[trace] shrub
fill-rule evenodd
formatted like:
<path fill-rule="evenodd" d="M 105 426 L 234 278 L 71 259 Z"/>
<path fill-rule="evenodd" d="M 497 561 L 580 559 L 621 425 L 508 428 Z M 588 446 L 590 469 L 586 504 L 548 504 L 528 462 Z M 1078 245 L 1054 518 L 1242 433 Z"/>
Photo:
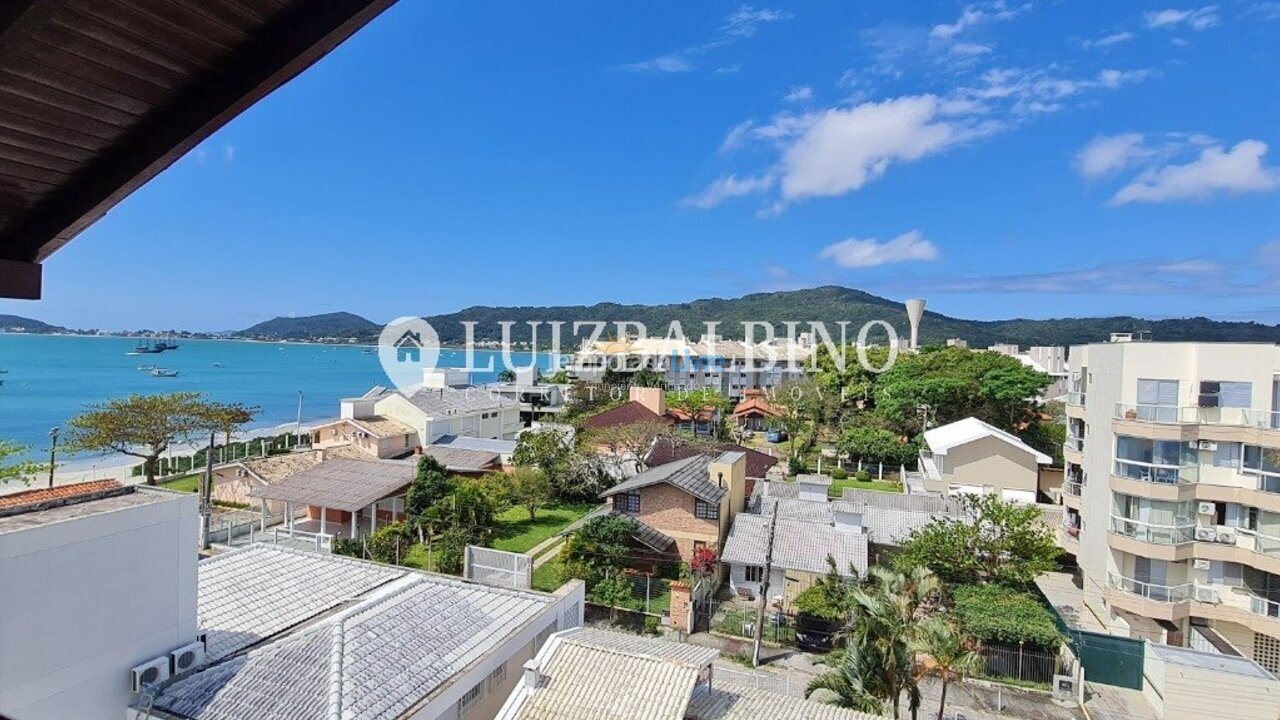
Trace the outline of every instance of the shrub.
<path fill-rule="evenodd" d="M 347 538 L 335 537 L 332 541 L 331 549 L 333 554 L 359 558 L 363 558 L 363 544 L 361 540 Z"/>
<path fill-rule="evenodd" d="M 855 473 L 855 479 L 860 482 L 867 482 L 871 481 L 872 477 L 870 472 L 866 470 L 860 470 Z"/>
<path fill-rule="evenodd" d="M 646 616 L 644 623 L 644 632 L 649 635 L 658 636 L 662 634 L 661 625 L 661 619 L 654 616 Z"/>
<path fill-rule="evenodd" d="M 463 571 L 465 547 L 473 540 L 471 532 L 461 528 L 450 528 L 443 533 L 435 547 L 438 548 L 437 570 L 443 573 L 458 575 Z"/>
<path fill-rule="evenodd" d="M 794 475 L 805 473 L 808 469 L 802 457 L 796 456 L 792 456 L 788 462 L 788 468 L 789 474 Z"/>
<path fill-rule="evenodd" d="M 834 467 L 830 473 L 831 477 L 835 480 L 844 480 L 848 478 L 848 472 L 844 469 L 840 467 Z"/>
<path fill-rule="evenodd" d="M 961 626 L 967 634 L 982 642 L 1023 643 L 1052 650 L 1057 648 L 1061 641 L 1061 636 L 1051 611 L 1042 604 L 1037 597 L 1029 593 L 994 584 L 980 585 L 961 585 L 953 587 L 952 592 L 955 603 L 955 611 Z"/>

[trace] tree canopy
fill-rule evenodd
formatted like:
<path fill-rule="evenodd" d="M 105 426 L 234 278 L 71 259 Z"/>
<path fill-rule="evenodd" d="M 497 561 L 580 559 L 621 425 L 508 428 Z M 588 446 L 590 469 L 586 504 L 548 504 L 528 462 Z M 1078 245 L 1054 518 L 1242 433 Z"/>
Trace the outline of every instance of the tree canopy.
<path fill-rule="evenodd" d="M 1030 593 L 997 585 L 959 585 L 951 588 L 956 614 L 961 626 L 967 634 L 982 642 L 1023 643 L 1055 651 L 1062 639 L 1051 611 Z"/>
<path fill-rule="evenodd" d="M 28 477 L 48 468 L 37 463 L 25 461 L 9 461 L 8 459 L 23 454 L 28 448 L 8 441 L 0 440 L 0 484 L 15 480 L 22 481 L 24 484 L 30 482 Z"/>

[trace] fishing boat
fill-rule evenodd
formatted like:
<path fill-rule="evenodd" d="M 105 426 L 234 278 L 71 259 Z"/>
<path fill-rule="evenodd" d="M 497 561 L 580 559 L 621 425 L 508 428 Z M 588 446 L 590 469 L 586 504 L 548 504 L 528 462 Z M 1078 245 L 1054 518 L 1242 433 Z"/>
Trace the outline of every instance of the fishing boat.
<path fill-rule="evenodd" d="M 160 340 L 155 345 L 157 351 L 174 350 L 179 348 L 179 344 L 166 340 Z"/>
<path fill-rule="evenodd" d="M 179 375 L 178 371 L 170 370 L 162 368 L 155 368 L 151 370 L 151 375 L 154 377 L 163 377 L 167 378 L 176 377 Z"/>
<path fill-rule="evenodd" d="M 156 369 L 156 365 L 141 365 L 136 368 L 140 371 L 151 371 Z"/>
<path fill-rule="evenodd" d="M 224 366 L 222 363 L 216 362 L 211 365 L 215 368 L 223 368 Z"/>
<path fill-rule="evenodd" d="M 128 353 L 129 355 L 148 354 L 154 354 L 163 352 L 165 348 L 161 346 L 161 344 L 152 345 L 149 340 L 137 345 L 132 352 Z"/>

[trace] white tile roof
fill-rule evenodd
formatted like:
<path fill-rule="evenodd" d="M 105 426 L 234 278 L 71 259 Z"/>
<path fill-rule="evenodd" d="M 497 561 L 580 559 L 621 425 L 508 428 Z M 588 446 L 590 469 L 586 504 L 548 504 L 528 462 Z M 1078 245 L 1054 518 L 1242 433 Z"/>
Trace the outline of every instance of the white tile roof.
<path fill-rule="evenodd" d="M 520 404 L 516 401 L 505 398 L 487 389 L 472 387 L 457 388 L 453 387 L 441 388 L 417 387 L 402 393 L 407 400 L 430 417 L 439 418 L 457 415 L 465 415 L 506 408 L 518 408 Z"/>
<path fill-rule="evenodd" d="M 696 692 L 686 711 L 686 720 L 882 720 L 884 718 L 830 705 L 714 680 L 712 690 Z"/>
<path fill-rule="evenodd" d="M 774 566 L 782 569 L 818 573 L 824 573 L 828 570 L 827 557 L 833 557 L 839 570 L 844 573 L 851 563 L 861 574 L 866 572 L 868 539 L 865 533 L 837 529 L 831 525 L 779 517 L 776 524 L 772 560 Z M 735 517 L 721 557 L 725 563 L 764 566 L 768 543 L 770 516 L 741 513 Z"/>
<path fill-rule="evenodd" d="M 500 717 L 506 720 L 684 720 L 686 706 L 702 671 L 718 656 L 718 651 L 697 646 L 598 630 L 581 629 L 554 635 L 537 657 L 543 677 L 536 689 L 518 687 Z"/>
<path fill-rule="evenodd" d="M 513 632 L 550 608 L 555 599 L 547 595 L 481 586 L 432 575 L 308 553 L 258 546 L 203 562 L 223 566 L 201 582 L 202 608 L 213 602 L 202 597 L 208 591 L 242 597 L 222 600 L 217 616 L 225 619 L 219 644 L 221 660 L 166 687 L 155 699 L 154 707 L 175 716 L 197 720 L 377 720 L 397 718 L 431 694 L 449 685 L 464 668 L 494 649 Z M 227 622 L 232 608 L 253 608 L 255 602 L 272 603 L 271 594 L 276 592 L 295 602 L 308 602 L 302 595 L 340 582 L 350 588 L 339 609 L 331 602 L 299 609 L 286 602 L 279 618 L 270 610 L 245 610 L 258 616 L 242 630 Z M 294 621 L 254 647 L 227 655 L 226 650 L 245 643 L 228 641 L 226 633 L 243 632 L 251 636 L 278 628 L 289 619 Z M 262 576 L 268 571 L 300 578 L 309 570 L 316 575 L 312 586 L 281 590 Z M 369 571 L 391 573 L 391 580 L 364 593 L 352 595 L 362 583 L 369 583 Z M 236 582 L 229 572 L 237 567 L 246 573 L 244 582 Z"/>
<path fill-rule="evenodd" d="M 1015 436 L 974 417 L 969 417 L 940 427 L 927 430 L 924 435 L 925 443 L 934 455 L 945 455 L 949 449 L 987 437 L 994 437 L 1035 456 L 1038 464 L 1049 464 L 1053 461 L 1049 456 L 1034 449 Z"/>
<path fill-rule="evenodd" d="M 270 485 L 253 487 L 249 493 L 251 497 L 354 512 L 368 506 L 378 500 L 392 496 L 412 483 L 417 465 L 413 460 L 391 460 L 340 458 L 330 458 Z"/>

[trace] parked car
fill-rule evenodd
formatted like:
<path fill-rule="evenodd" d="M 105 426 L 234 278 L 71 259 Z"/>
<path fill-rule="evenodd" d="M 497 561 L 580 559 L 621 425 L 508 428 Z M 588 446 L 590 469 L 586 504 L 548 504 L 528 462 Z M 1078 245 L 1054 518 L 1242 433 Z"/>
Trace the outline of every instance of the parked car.
<path fill-rule="evenodd" d="M 767 431 L 766 440 L 771 443 L 778 443 L 786 441 L 788 438 L 787 432 L 777 429 Z"/>

